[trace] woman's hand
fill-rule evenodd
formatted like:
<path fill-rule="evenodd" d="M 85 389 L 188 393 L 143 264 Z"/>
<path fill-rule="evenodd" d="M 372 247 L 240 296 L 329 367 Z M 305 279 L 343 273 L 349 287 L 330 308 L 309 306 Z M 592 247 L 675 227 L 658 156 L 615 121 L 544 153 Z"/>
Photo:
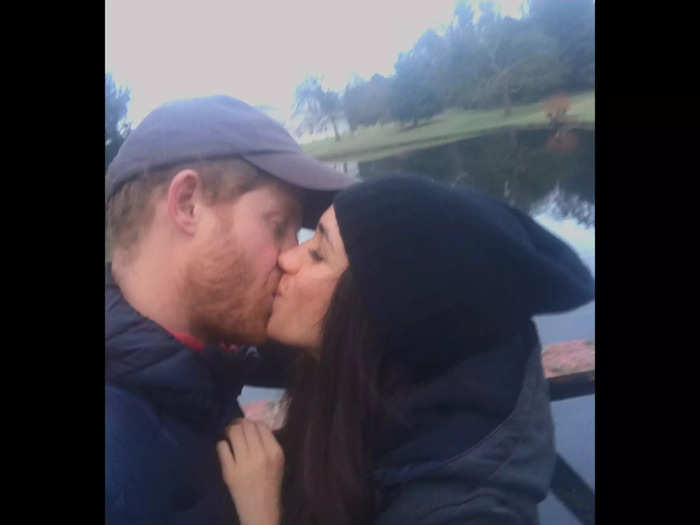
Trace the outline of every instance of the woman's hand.
<path fill-rule="evenodd" d="M 281 447 L 269 429 L 264 424 L 242 419 L 230 426 L 227 431 L 227 441 L 217 442 L 217 450 L 222 469 L 223 478 L 233 498 L 241 525 L 280 525 L 280 495 L 284 465 L 284 457 Z"/>

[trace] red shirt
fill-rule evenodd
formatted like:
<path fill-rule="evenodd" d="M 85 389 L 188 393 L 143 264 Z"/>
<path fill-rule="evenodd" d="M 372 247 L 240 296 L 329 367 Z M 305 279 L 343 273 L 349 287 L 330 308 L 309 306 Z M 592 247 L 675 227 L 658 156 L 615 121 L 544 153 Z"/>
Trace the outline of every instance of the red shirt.
<path fill-rule="evenodd" d="M 188 334 L 174 331 L 170 330 L 169 332 L 177 339 L 186 346 L 193 350 L 197 352 L 202 352 L 204 347 L 204 343 L 196 338 Z M 234 351 L 238 350 L 238 345 L 233 344 L 229 345 L 221 344 L 220 348 L 225 351 Z"/>

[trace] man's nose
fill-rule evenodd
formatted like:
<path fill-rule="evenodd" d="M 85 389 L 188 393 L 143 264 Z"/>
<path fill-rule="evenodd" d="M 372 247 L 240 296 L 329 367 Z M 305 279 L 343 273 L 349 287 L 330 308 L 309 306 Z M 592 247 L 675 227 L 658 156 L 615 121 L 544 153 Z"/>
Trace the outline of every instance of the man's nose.
<path fill-rule="evenodd" d="M 295 232 L 291 232 L 291 233 L 285 236 L 281 248 L 282 253 L 299 245 L 297 236 Z"/>

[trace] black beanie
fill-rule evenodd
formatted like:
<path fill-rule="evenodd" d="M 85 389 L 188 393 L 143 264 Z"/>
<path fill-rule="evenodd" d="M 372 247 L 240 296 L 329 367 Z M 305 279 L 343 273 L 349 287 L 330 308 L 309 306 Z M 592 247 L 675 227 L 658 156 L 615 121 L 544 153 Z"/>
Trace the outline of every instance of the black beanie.
<path fill-rule="evenodd" d="M 335 213 L 356 285 L 384 345 L 412 369 L 427 367 L 436 371 L 505 340 L 524 328 L 535 314 L 561 312 L 581 306 L 594 298 L 594 282 L 590 272 L 571 248 L 518 209 L 471 188 L 446 186 L 427 177 L 415 175 L 391 175 L 360 183 L 339 193 L 334 200 Z"/>

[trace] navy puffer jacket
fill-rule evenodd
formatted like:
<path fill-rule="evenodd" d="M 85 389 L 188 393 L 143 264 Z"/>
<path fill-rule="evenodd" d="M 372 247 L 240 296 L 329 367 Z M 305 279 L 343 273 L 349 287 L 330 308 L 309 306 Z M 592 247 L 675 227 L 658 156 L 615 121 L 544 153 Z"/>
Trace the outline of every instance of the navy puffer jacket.
<path fill-rule="evenodd" d="M 127 303 L 113 280 L 109 265 L 106 269 L 105 336 L 106 365 L 105 376 L 106 429 L 105 460 L 106 522 L 110 524 L 230 524 L 236 521 L 235 508 L 222 479 L 215 446 L 226 425 L 243 414 L 235 399 L 241 390 L 246 371 L 257 365 L 258 357 L 250 348 L 227 354 L 214 347 L 205 347 L 201 354 L 191 350 L 154 322 L 142 316 Z"/>

